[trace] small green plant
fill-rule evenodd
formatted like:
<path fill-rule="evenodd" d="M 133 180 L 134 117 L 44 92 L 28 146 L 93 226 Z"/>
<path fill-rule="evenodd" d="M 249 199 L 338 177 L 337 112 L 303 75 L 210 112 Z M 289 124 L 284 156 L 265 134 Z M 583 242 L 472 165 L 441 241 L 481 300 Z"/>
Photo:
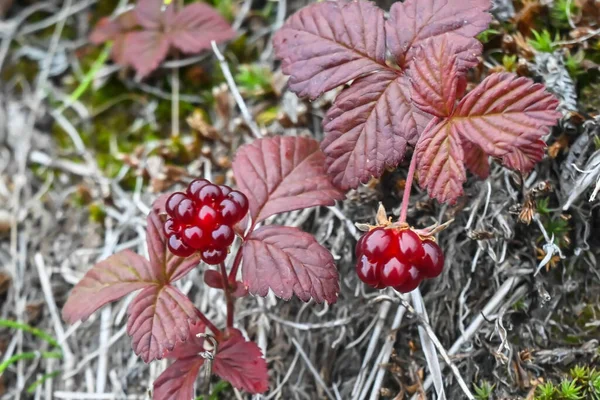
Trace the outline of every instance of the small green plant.
<path fill-rule="evenodd" d="M 569 372 L 569 376 L 564 379 L 558 385 L 550 382 L 540 385 L 536 389 L 534 400 L 578 400 L 582 399 L 589 400 L 600 400 L 600 371 L 588 366 L 575 366 Z"/>
<path fill-rule="evenodd" d="M 272 72 L 267 68 L 253 64 L 248 65 L 240 65 L 239 70 L 235 77 L 235 80 L 239 86 L 242 93 L 243 94 L 258 96 L 264 95 L 273 92 L 272 83 Z"/>
<path fill-rule="evenodd" d="M 576 400 L 583 399 L 581 386 L 578 386 L 576 380 L 563 380 L 558 388 L 559 395 L 561 399 L 570 400 Z"/>
<path fill-rule="evenodd" d="M 583 50 L 579 50 L 579 51 L 572 55 L 569 51 L 565 57 L 565 66 L 569 74 L 572 78 L 576 78 L 581 75 L 585 73 L 585 71 L 582 67 L 581 64 L 585 57 L 585 54 Z"/>
<path fill-rule="evenodd" d="M 555 0 L 550 10 L 550 18 L 551 24 L 555 27 L 560 29 L 564 29 L 569 28 L 569 18 L 572 17 L 578 12 L 578 8 L 573 0 Z"/>
<path fill-rule="evenodd" d="M 503 66 L 507 72 L 515 72 L 517 65 L 518 58 L 517 55 L 503 55 L 502 62 Z"/>
<path fill-rule="evenodd" d="M 560 40 L 560 36 L 557 32 L 553 40 L 550 32 L 545 29 L 540 32 L 533 29 L 531 31 L 534 39 L 528 39 L 529 44 L 538 52 L 545 52 L 550 53 L 554 52 L 556 47 L 555 42 L 558 42 Z"/>
<path fill-rule="evenodd" d="M 552 382 L 548 382 L 538 386 L 536 390 L 535 400 L 553 400 L 556 393 L 556 389 L 553 383 Z"/>
<path fill-rule="evenodd" d="M 475 384 L 473 386 L 474 392 L 475 390 L 475 395 L 476 399 L 481 400 L 488 400 L 492 398 L 493 393 L 495 386 L 496 385 L 491 385 L 488 381 L 482 380 L 479 385 Z"/>
<path fill-rule="evenodd" d="M 494 37 L 500 34 L 500 31 L 493 29 L 490 28 L 485 30 L 478 35 L 477 34 L 477 39 L 483 43 L 487 43 Z"/>

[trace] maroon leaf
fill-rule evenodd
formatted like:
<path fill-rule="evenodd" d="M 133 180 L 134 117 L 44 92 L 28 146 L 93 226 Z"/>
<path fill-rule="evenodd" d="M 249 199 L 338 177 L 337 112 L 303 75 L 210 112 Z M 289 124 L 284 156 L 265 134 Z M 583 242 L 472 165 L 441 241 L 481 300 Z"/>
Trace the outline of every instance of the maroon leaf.
<path fill-rule="evenodd" d="M 386 167 L 394 167 L 403 159 L 407 143 L 415 144 L 419 131 L 416 119 L 430 119 L 417 112 L 411 105 L 407 78 L 390 71 L 368 75 L 358 79 L 348 88 L 344 89 L 336 99 L 333 105 L 327 113 L 324 124 L 326 135 L 321 145 L 326 156 L 327 172 L 331 175 L 334 184 L 342 189 L 356 188 L 360 183 L 365 183 L 373 176 L 380 176 Z"/>
<path fill-rule="evenodd" d="M 557 98 L 545 90 L 543 85 L 534 83 L 529 79 L 506 73 L 496 73 L 489 76 L 479 85 L 462 99 L 458 106 L 452 119 L 452 123 L 464 138 L 480 146 L 484 152 L 490 155 L 500 157 L 518 147 L 530 145 L 547 133 L 550 126 L 555 124 L 560 115 L 556 110 L 558 103 Z"/>
<path fill-rule="evenodd" d="M 456 199 L 463 194 L 463 184 L 466 179 L 466 173 L 464 165 L 464 156 L 462 139 L 453 130 L 452 124 L 446 119 L 434 118 L 424 131 L 415 149 L 415 155 L 417 159 L 417 169 L 419 173 L 419 182 L 422 187 L 426 188 L 430 196 L 441 202 L 455 203 Z"/>
<path fill-rule="evenodd" d="M 325 92 L 367 73 L 387 68 L 385 64 L 385 40 L 383 11 L 372 3 L 363 1 L 345 2 L 326 1 L 307 6 L 289 18 L 273 39 L 274 49 L 277 57 L 281 59 L 283 72 L 290 76 L 289 88 L 300 96 L 313 99 Z"/>
<path fill-rule="evenodd" d="M 235 329 L 228 329 L 227 333 L 230 337 L 222 343 L 219 344 L 213 367 L 213 372 L 223 379 L 229 382 L 235 387 L 251 393 L 264 393 L 268 388 L 268 379 L 267 364 L 260 349 L 254 342 L 246 341 L 239 330 Z"/>
<path fill-rule="evenodd" d="M 178 14 L 167 14 L 166 19 L 166 25 L 172 27 L 170 37 L 171 44 L 185 53 L 195 53 L 205 49 L 209 49 L 213 40 L 218 43 L 226 41 L 235 37 L 235 32 L 228 23 L 216 10 L 204 3 L 194 3 L 184 7 Z"/>
<path fill-rule="evenodd" d="M 195 323 L 197 319 L 195 307 L 188 298 L 177 289 L 169 284 L 164 286 L 151 286 L 141 291 L 130 305 L 127 332 L 131 336 L 134 352 L 147 362 L 157 359 L 162 359 L 166 352 L 173 349 L 177 341 L 186 341 L 190 334 L 189 322 Z"/>
<path fill-rule="evenodd" d="M 161 0 L 138 0 L 134 11 L 138 22 L 147 30 L 159 30 L 163 21 L 163 16 L 162 7 L 165 1 Z M 173 12 L 173 5 L 167 7 L 167 12 Z"/>
<path fill-rule="evenodd" d="M 464 84 L 458 89 L 459 75 L 464 73 L 467 69 L 477 64 L 477 53 L 471 49 L 477 47 L 477 43 L 481 49 L 480 43 L 474 39 L 468 39 L 455 35 L 446 34 L 434 37 L 425 41 L 416 56 L 415 60 L 410 69 L 410 73 L 412 88 L 412 102 L 423 111 L 430 114 L 441 117 L 449 116 L 454 109 L 456 101 L 463 93 L 457 90 L 464 90 Z M 468 49 L 466 54 L 458 48 L 457 42 L 453 36 L 475 44 L 467 45 Z"/>
<path fill-rule="evenodd" d="M 272 215 L 309 207 L 333 205 L 336 200 L 343 199 L 343 194 L 332 185 L 325 171 L 324 165 L 324 155 L 319 149 L 319 144 L 315 140 L 298 137 L 276 137 L 257 140 L 240 148 L 233 163 L 234 176 L 241 191 L 248 197 L 250 205 L 250 213 L 255 224 Z"/>
<path fill-rule="evenodd" d="M 206 327 L 200 320 L 194 323 L 190 323 L 190 337 L 184 342 L 178 342 L 173 350 L 167 352 L 165 357 L 169 359 L 180 359 L 198 356 L 198 353 L 205 351 L 204 346 L 204 337 L 201 335 L 206 332 Z"/>
<path fill-rule="evenodd" d="M 261 351 L 255 343 L 246 341 L 239 330 L 230 328 L 226 331 L 224 340 L 218 344 L 213 364 L 213 373 L 232 384 L 236 388 L 252 393 L 264 393 L 268 388 L 268 378 L 267 365 Z M 165 399 L 190 399 L 194 383 L 200 367 L 205 360 L 198 354 L 205 351 L 203 338 L 195 335 L 204 331 L 204 326 L 191 325 L 192 334 L 189 340 L 176 345 L 174 351 L 168 353 L 167 356 L 176 360 L 158 379 L 155 383 L 155 398 L 161 398 L 157 394 L 171 395 Z M 178 375 L 185 375 L 185 377 L 178 377 Z M 181 389 L 176 388 L 179 384 Z"/>
<path fill-rule="evenodd" d="M 221 289 L 223 289 L 223 280 L 222 276 L 218 271 L 212 270 L 206 270 L 204 273 L 204 283 L 208 286 L 212 288 Z"/>
<path fill-rule="evenodd" d="M 421 186 L 426 187 L 430 195 L 443 202 L 453 203 L 462 193 L 462 185 L 466 178 L 464 164 L 479 175 L 486 176 L 489 172 L 487 155 L 501 157 L 505 165 L 526 173 L 542 158 L 545 145 L 541 138 L 560 117 L 560 113 L 556 111 L 558 100 L 544 89 L 542 85 L 534 84 L 531 80 L 504 73 L 491 75 L 472 91 L 463 98 L 449 118 L 436 118 L 425 130 L 416 147 L 417 164 Z"/>
<path fill-rule="evenodd" d="M 166 214 L 166 208 L 165 210 L 167 200 L 168 200 L 172 193 L 164 193 L 160 195 L 159 195 L 152 204 L 152 210 L 156 213 L 160 215 L 162 214 Z"/>
<path fill-rule="evenodd" d="M 147 242 L 150 260 L 155 275 L 160 283 L 164 284 L 173 282 L 179 279 L 185 275 L 199 264 L 201 259 L 200 255 L 196 253 L 188 257 L 184 258 L 173 255 L 167 248 L 167 239 L 163 229 L 163 220 L 154 209 L 147 217 Z"/>
<path fill-rule="evenodd" d="M 400 66 L 405 66 L 414 56 L 419 44 L 427 39 L 450 32 L 463 37 L 472 38 L 487 28 L 491 20 L 491 16 L 487 11 L 491 6 L 491 2 L 487 0 L 408 0 L 394 3 L 390 10 L 390 17 L 386 24 L 386 39 L 387 45 Z"/>
<path fill-rule="evenodd" d="M 169 48 L 169 37 L 160 31 L 139 31 L 129 33 L 126 38 L 124 43 L 127 53 L 127 59 L 137 72 L 137 77 L 140 79 L 146 76 L 157 68 L 167 55 Z"/>
<path fill-rule="evenodd" d="M 538 139 L 527 144 L 517 147 L 502 157 L 502 162 L 506 167 L 524 173 L 530 171 L 536 163 L 542 160 L 545 152 L 546 144 L 543 140 Z"/>
<path fill-rule="evenodd" d="M 97 23 L 89 37 L 90 41 L 95 44 L 100 44 L 110 40 L 114 40 L 120 35 L 136 28 L 139 25 L 134 10 L 129 10 L 113 18 L 109 18 L 107 17 L 103 18 Z"/>
<path fill-rule="evenodd" d="M 486 179 L 489 175 L 489 156 L 478 146 L 470 142 L 463 142 L 464 159 L 464 163 L 467 169 L 472 173 L 476 175 L 481 179 Z"/>
<path fill-rule="evenodd" d="M 185 7 L 176 14 L 174 4 L 169 5 L 163 12 L 163 0 L 139 0 L 134 9 L 125 13 L 113 21 L 102 20 L 91 35 L 91 40 L 96 43 L 111 40 L 115 41 L 111 53 L 114 61 L 123 65 L 132 65 L 136 70 L 138 78 L 143 78 L 157 68 L 167 55 L 172 45 L 185 53 L 195 53 L 210 47 L 211 41 L 221 42 L 232 38 L 236 34 L 229 25 L 216 11 L 206 4 L 196 3 Z"/>
<path fill-rule="evenodd" d="M 151 286 L 157 285 L 158 281 L 150 265 L 146 259 L 129 250 L 123 250 L 96 264 L 73 289 L 62 311 L 63 317 L 69 323 L 87 319 L 91 314 L 107 303 L 114 301 L 136 290 Z"/>
<path fill-rule="evenodd" d="M 194 398 L 194 384 L 201 368 L 204 362 L 203 358 L 195 356 L 177 360 L 166 369 L 155 381 L 153 385 L 154 389 L 154 393 L 153 398 L 159 400 L 189 400 Z"/>
<path fill-rule="evenodd" d="M 250 293 L 266 296 L 270 288 L 279 297 L 289 301 L 293 293 L 304 302 L 312 298 L 318 303 L 325 301 L 332 303 L 336 301 L 339 292 L 338 273 L 331 253 L 316 241 L 313 236 L 296 228 L 277 226 L 264 226 L 251 233 L 243 245 L 243 258 L 242 271 L 243 281 L 248 287 Z"/>

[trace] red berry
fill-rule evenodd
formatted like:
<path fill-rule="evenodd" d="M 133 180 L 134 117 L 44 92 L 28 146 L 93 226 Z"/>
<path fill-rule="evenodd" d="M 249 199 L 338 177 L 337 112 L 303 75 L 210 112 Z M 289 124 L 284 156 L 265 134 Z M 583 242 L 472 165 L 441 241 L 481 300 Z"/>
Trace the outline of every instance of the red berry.
<path fill-rule="evenodd" d="M 360 279 L 365 283 L 370 286 L 377 288 L 379 287 L 380 278 L 378 268 L 378 264 L 369 261 L 366 256 L 363 255 L 358 261 L 356 267 L 356 271 Z"/>
<path fill-rule="evenodd" d="M 394 287 L 394 289 L 402 293 L 407 293 L 412 291 L 417 288 L 423 277 L 422 276 L 419 271 L 415 266 L 411 266 L 411 267 L 408 271 L 408 275 L 406 281 L 402 284 Z"/>
<path fill-rule="evenodd" d="M 181 240 L 188 246 L 192 248 L 197 250 L 203 248 L 207 244 L 208 238 L 204 231 L 200 227 L 191 225 L 185 228 L 184 229 L 181 236 Z"/>
<path fill-rule="evenodd" d="M 225 260 L 227 256 L 227 250 L 220 248 L 218 249 L 214 248 L 212 249 L 204 250 L 201 254 L 203 261 L 209 264 L 214 265 L 219 264 Z"/>
<path fill-rule="evenodd" d="M 184 193 L 180 192 L 175 192 L 168 198 L 165 207 L 167 214 L 171 216 L 175 216 L 175 210 L 182 200 L 186 199 L 187 197 Z"/>
<path fill-rule="evenodd" d="M 223 221 L 228 224 L 232 224 L 236 222 L 240 219 L 239 216 L 240 212 L 239 205 L 232 200 L 228 198 L 225 199 L 220 202 L 220 214 Z"/>
<path fill-rule="evenodd" d="M 362 253 L 372 261 L 380 261 L 387 260 L 396 253 L 396 247 L 394 242 L 393 244 L 393 235 L 391 230 L 382 228 L 375 228 L 366 234 L 364 241 L 362 244 Z"/>
<path fill-rule="evenodd" d="M 386 286 L 396 286 L 404 284 L 409 277 L 409 270 L 411 267 L 411 265 L 402 261 L 399 257 L 393 257 L 384 264 L 381 269 L 380 280 L 381 285 Z"/>
<path fill-rule="evenodd" d="M 196 179 L 189 184 L 187 190 L 187 194 L 195 200 L 199 201 L 199 197 L 198 196 L 201 189 L 205 186 L 210 184 L 209 180 L 203 179 Z"/>
<path fill-rule="evenodd" d="M 168 239 L 167 246 L 170 252 L 175 255 L 181 257 L 187 257 L 194 253 L 194 249 L 184 244 L 177 235 L 171 235 Z"/>
<path fill-rule="evenodd" d="M 214 247 L 221 248 L 228 247 L 233 241 L 235 237 L 235 233 L 231 227 L 227 225 L 221 225 L 214 230 L 211 235 L 212 240 L 212 244 Z"/>
<path fill-rule="evenodd" d="M 424 255 L 424 251 L 420 237 L 413 231 L 408 229 L 404 229 L 397 233 L 398 237 L 399 249 L 398 255 L 404 260 L 410 262 L 414 262 L 420 260 Z"/>
<path fill-rule="evenodd" d="M 197 221 L 199 225 L 208 230 L 212 230 L 218 221 L 219 217 L 215 209 L 208 205 L 203 205 L 199 210 L 197 216 Z"/>
<path fill-rule="evenodd" d="M 181 201 L 175 209 L 173 217 L 179 222 L 186 224 L 192 222 L 194 215 L 195 209 L 193 201 L 190 198 L 186 198 Z"/>
<path fill-rule="evenodd" d="M 249 206 L 248 200 L 246 196 L 241 192 L 236 190 L 237 191 L 232 191 L 228 195 L 228 197 L 236 203 L 237 203 L 240 209 L 240 219 L 247 213 Z"/>
<path fill-rule="evenodd" d="M 232 188 L 226 185 L 219 185 L 219 187 L 223 196 L 226 197 L 232 192 Z"/>
<path fill-rule="evenodd" d="M 417 264 L 417 266 L 422 275 L 428 278 L 434 278 L 440 275 L 443 269 L 444 263 L 444 255 L 441 249 L 438 244 L 429 240 L 423 242 L 424 255 Z"/>
<path fill-rule="evenodd" d="M 202 204 L 211 205 L 217 202 L 223 198 L 222 192 L 219 187 L 213 184 L 209 184 L 202 187 L 198 193 L 197 200 Z"/>
<path fill-rule="evenodd" d="M 173 218 L 168 218 L 165 222 L 163 227 L 164 231 L 167 236 L 172 235 L 178 233 L 181 227 L 180 225 L 175 222 Z"/>

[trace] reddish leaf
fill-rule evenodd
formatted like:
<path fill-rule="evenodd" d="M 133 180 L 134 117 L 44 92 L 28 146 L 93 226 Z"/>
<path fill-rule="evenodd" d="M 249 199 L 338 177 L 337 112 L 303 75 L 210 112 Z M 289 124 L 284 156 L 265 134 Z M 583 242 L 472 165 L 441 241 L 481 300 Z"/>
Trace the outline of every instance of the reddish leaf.
<path fill-rule="evenodd" d="M 200 370 L 205 360 L 200 357 L 195 356 L 177 360 L 166 369 L 155 381 L 153 385 L 154 389 L 153 398 L 157 400 L 189 400 L 194 398 L 194 385 Z"/>
<path fill-rule="evenodd" d="M 156 213 L 160 215 L 162 214 L 166 214 L 166 208 L 165 210 L 167 200 L 168 200 L 172 193 L 164 193 L 160 195 L 159 195 L 152 204 L 152 210 Z"/>
<path fill-rule="evenodd" d="M 274 49 L 277 57 L 281 59 L 283 72 L 290 76 L 289 88 L 300 96 L 307 96 L 313 99 L 325 92 L 367 73 L 387 68 L 385 64 L 385 52 L 384 16 L 382 10 L 372 3 L 363 1 L 348 2 L 342 1 L 337 2 L 327 1 L 307 6 L 289 18 L 273 39 Z"/>
<path fill-rule="evenodd" d="M 227 332 L 230 338 L 219 344 L 213 367 L 213 372 L 223 379 L 229 382 L 235 387 L 246 391 L 250 393 L 264 393 L 268 388 L 268 377 L 267 364 L 260 349 L 254 342 L 246 341 L 239 330 L 230 328 Z"/>
<path fill-rule="evenodd" d="M 419 173 L 419 182 L 422 187 L 426 188 L 430 196 L 441 202 L 446 202 L 453 204 L 463 192 L 463 184 L 466 179 L 466 173 L 463 162 L 464 158 L 463 145 L 461 138 L 453 130 L 452 124 L 445 119 L 434 118 L 424 131 L 415 149 L 415 155 L 417 159 L 417 169 Z"/>
<path fill-rule="evenodd" d="M 319 149 L 319 144 L 315 140 L 298 137 L 277 137 L 261 139 L 240 148 L 233 163 L 234 176 L 241 191 L 248 197 L 250 205 L 250 212 L 254 223 L 258 223 L 272 215 L 309 207 L 333 205 L 336 200 L 343 199 L 343 194 L 332 185 L 325 171 L 324 165 L 324 155 Z"/>
<path fill-rule="evenodd" d="M 316 241 L 313 236 L 296 228 L 277 226 L 264 226 L 251 233 L 243 245 L 243 258 L 242 271 L 243 281 L 248 287 L 250 293 L 266 296 L 270 288 L 279 297 L 289 301 L 293 293 L 302 300 L 307 301 L 312 298 L 318 303 L 325 301 L 332 303 L 336 301 L 339 292 L 338 273 L 331 253 Z"/>
<path fill-rule="evenodd" d="M 107 303 L 114 301 L 136 290 L 157 284 L 157 279 L 153 272 L 149 263 L 146 259 L 129 250 L 123 250 L 96 264 L 73 289 L 62 311 L 63 317 L 69 323 L 87 319 L 91 314 Z"/>
<path fill-rule="evenodd" d="M 109 18 L 107 17 L 103 18 L 97 23 L 89 37 L 90 41 L 95 44 L 100 44 L 109 40 L 115 40 L 120 35 L 126 32 L 134 29 L 138 26 L 138 22 L 134 10 L 129 10 L 113 18 Z"/>
<path fill-rule="evenodd" d="M 344 89 L 335 100 L 334 104 L 327 113 L 324 124 L 326 135 L 321 145 L 326 157 L 327 171 L 332 178 L 335 185 L 343 189 L 355 188 L 361 183 L 365 183 L 373 176 L 380 176 L 386 167 L 394 167 L 403 159 L 407 143 L 415 144 L 419 131 L 416 119 L 430 119 L 422 115 L 411 106 L 407 78 L 390 71 L 368 75 L 358 79 L 348 88 Z"/>
<path fill-rule="evenodd" d="M 427 39 L 450 32 L 463 37 L 472 38 L 487 28 L 491 20 L 491 16 L 487 11 L 491 6 L 491 2 L 487 0 L 405 0 L 407 1 L 394 3 L 390 10 L 390 17 L 386 24 L 386 38 L 387 46 L 395 57 L 399 65 L 404 66 L 413 58 L 419 44 Z"/>
<path fill-rule="evenodd" d="M 163 20 L 163 15 L 162 8 L 164 1 L 162 0 L 138 0 L 134 10 L 138 22 L 147 30 L 160 30 Z M 167 12 L 173 12 L 173 5 L 167 7 Z"/>
<path fill-rule="evenodd" d="M 204 283 L 208 286 L 212 288 L 221 289 L 223 289 L 223 281 L 222 276 L 218 271 L 212 270 L 206 270 L 204 273 Z"/>
<path fill-rule="evenodd" d="M 412 88 L 412 102 L 423 111 L 430 114 L 441 117 L 449 116 L 453 112 L 457 97 L 462 96 L 465 86 L 458 87 L 459 75 L 464 73 L 467 69 L 477 64 L 478 51 L 471 50 L 479 46 L 479 53 L 482 45 L 476 40 L 471 38 L 463 38 L 456 35 L 445 34 L 426 40 L 417 55 L 410 69 L 410 73 Z M 461 40 L 456 41 L 457 38 L 462 38 L 462 42 L 474 42 L 467 45 L 468 50 L 465 52 L 458 48 Z"/>
<path fill-rule="evenodd" d="M 490 168 L 488 159 L 489 157 L 480 147 L 470 142 L 463 142 L 464 159 L 465 157 L 464 163 L 467 169 L 472 173 L 476 175 L 481 179 L 486 179 L 489 175 L 489 170 Z"/>
<path fill-rule="evenodd" d="M 195 323 L 197 319 L 195 307 L 188 298 L 177 289 L 169 284 L 164 286 L 150 286 L 145 289 L 134 299 L 129 308 L 129 317 L 127 327 L 127 332 L 132 338 L 133 351 L 146 362 L 158 359 L 162 359 L 166 351 L 172 350 L 177 342 L 187 340 L 190 334 L 189 322 Z"/>
<path fill-rule="evenodd" d="M 443 119 L 437 118 L 426 128 L 416 148 L 420 185 L 427 188 L 430 195 L 443 202 L 453 203 L 462 193 L 462 184 L 466 178 L 464 164 L 481 176 L 487 176 L 489 170 L 487 155 L 502 157 L 504 165 L 527 173 L 543 156 L 544 143 L 541 138 L 561 115 L 556 110 L 559 101 L 544 89 L 542 85 L 534 84 L 531 80 L 508 74 L 492 74 L 462 99 L 451 117 Z"/>
<path fill-rule="evenodd" d="M 542 139 L 538 139 L 527 144 L 517 147 L 502 157 L 502 162 L 506 167 L 524 173 L 530 171 L 536 163 L 542 160 L 545 153 L 546 144 Z"/>
<path fill-rule="evenodd" d="M 138 79 L 146 76 L 157 68 L 167 55 L 170 43 L 167 35 L 160 31 L 139 31 L 129 33 L 126 38 L 124 43 L 127 53 L 127 59 L 131 65 L 136 69 Z"/>
<path fill-rule="evenodd" d="M 174 3 L 162 10 L 163 0 L 139 0 L 133 10 L 125 13 L 113 21 L 102 20 L 92 34 L 91 40 L 98 43 L 111 39 L 115 41 L 111 54 L 115 62 L 124 65 L 132 65 L 136 70 L 138 78 L 143 78 L 157 68 L 167 55 L 172 45 L 185 53 L 195 53 L 210 47 L 211 41 L 221 42 L 232 38 L 236 34 L 229 25 L 216 11 L 206 4 L 196 3 L 185 7 L 176 14 Z"/>
<path fill-rule="evenodd" d="M 228 329 L 225 335 L 226 339 L 218 344 L 213 364 L 213 373 L 232 384 L 236 388 L 253 393 L 264 393 L 268 388 L 268 378 L 267 365 L 261 351 L 255 343 L 245 340 L 240 331 L 236 329 Z M 155 392 L 155 398 L 163 400 L 162 395 L 166 399 L 187 400 L 193 396 L 193 386 L 200 367 L 205 360 L 198 354 L 205 351 L 204 344 L 204 338 L 195 336 L 195 334 L 204 331 L 204 327 L 199 328 L 192 324 L 192 334 L 189 340 L 183 343 L 178 343 L 173 351 L 166 355 L 170 358 L 178 360 L 165 370 L 154 384 Z M 185 378 L 180 376 L 185 374 Z"/>
<path fill-rule="evenodd" d="M 198 353 L 205 351 L 204 346 L 204 338 L 201 334 L 205 333 L 207 327 L 200 321 L 190 324 L 190 337 L 184 342 L 178 342 L 173 350 L 166 353 L 165 357 L 169 359 L 180 359 L 198 356 Z"/>
<path fill-rule="evenodd" d="M 163 229 L 163 220 L 153 209 L 147 217 L 147 242 L 150 260 L 152 267 L 159 282 L 164 284 L 173 282 L 181 278 L 200 263 L 201 258 L 199 254 L 195 253 L 188 257 L 184 258 L 173 255 L 167 248 L 167 239 Z"/>
<path fill-rule="evenodd" d="M 195 53 L 205 49 L 209 49 L 213 40 L 218 43 L 226 41 L 235 37 L 235 32 L 228 23 L 216 10 L 204 3 L 194 3 L 187 6 L 180 12 L 176 15 L 172 14 L 167 14 L 166 22 L 168 26 L 172 27 L 170 38 L 171 44 L 185 53 Z"/>
<path fill-rule="evenodd" d="M 558 103 L 557 98 L 545 90 L 543 85 L 534 83 L 529 79 L 506 73 L 497 73 L 489 76 L 479 85 L 462 99 L 458 106 L 452 119 L 452 123 L 464 138 L 480 146 L 484 152 L 493 156 L 500 157 L 518 147 L 529 145 L 547 133 L 550 126 L 555 124 L 560 115 L 556 110 Z"/>

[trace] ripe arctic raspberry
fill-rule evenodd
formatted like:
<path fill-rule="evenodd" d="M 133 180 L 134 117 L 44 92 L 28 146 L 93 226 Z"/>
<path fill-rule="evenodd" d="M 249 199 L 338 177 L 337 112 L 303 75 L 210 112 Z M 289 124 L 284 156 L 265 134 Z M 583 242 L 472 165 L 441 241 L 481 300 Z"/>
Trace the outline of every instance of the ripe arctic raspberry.
<path fill-rule="evenodd" d="M 419 235 L 410 229 L 401 229 L 393 227 L 387 228 L 378 227 L 371 230 L 359 239 L 356 248 L 357 263 L 356 270 L 360 279 L 368 285 L 377 288 L 392 287 L 396 290 L 405 293 L 414 290 L 424 278 L 433 278 L 439 275 L 443 269 L 444 259 L 443 253 L 438 245 L 430 239 L 423 240 Z"/>
<path fill-rule="evenodd" d="M 190 183 L 185 193 L 181 192 L 174 192 L 168 199 L 165 207 L 168 217 L 164 224 L 164 231 L 168 238 L 168 249 L 177 256 L 186 257 L 196 252 L 200 252 L 203 260 L 209 264 L 219 264 L 227 258 L 228 249 L 235 237 L 233 225 L 243 219 L 248 211 L 249 204 L 245 195 L 224 185 L 215 185 L 204 179 L 197 179 Z"/>

